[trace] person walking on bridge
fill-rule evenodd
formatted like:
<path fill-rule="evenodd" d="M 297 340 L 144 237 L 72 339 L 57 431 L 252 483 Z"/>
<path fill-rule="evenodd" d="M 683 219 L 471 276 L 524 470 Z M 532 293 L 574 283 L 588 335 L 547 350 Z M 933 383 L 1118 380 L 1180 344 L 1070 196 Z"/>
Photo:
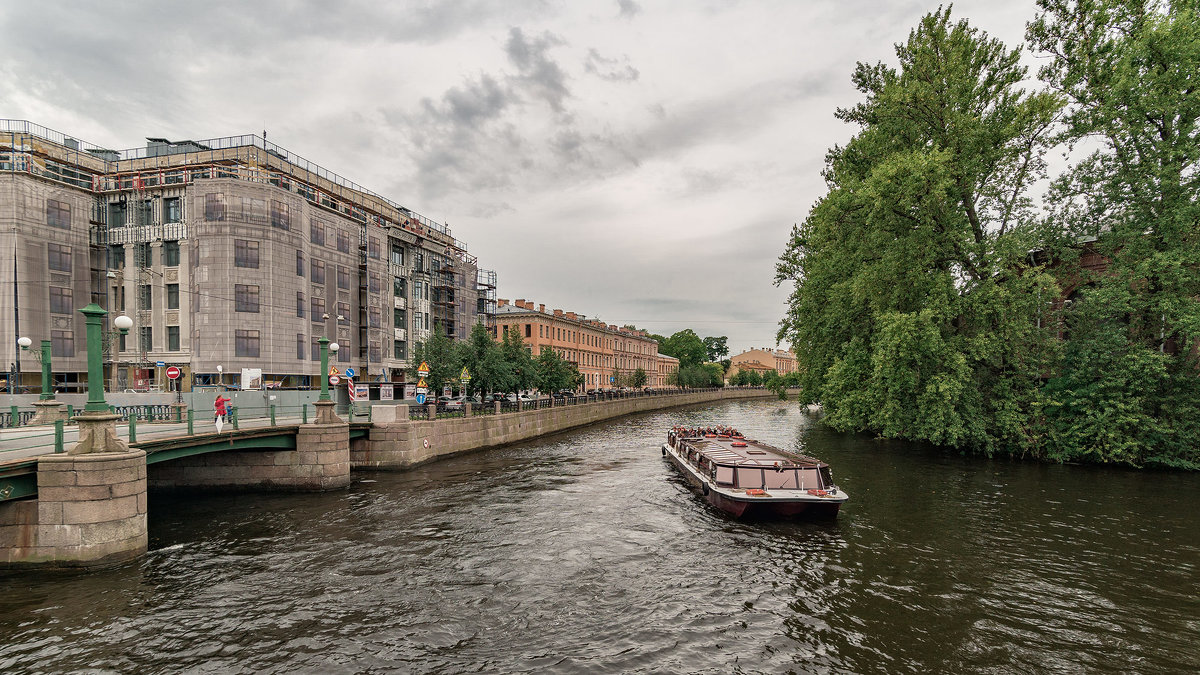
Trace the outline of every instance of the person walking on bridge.
<path fill-rule="evenodd" d="M 232 400 L 224 397 L 219 393 L 218 393 L 214 402 L 215 422 L 216 428 L 218 433 L 221 433 L 223 426 L 223 421 L 227 411 L 226 404 Z"/>

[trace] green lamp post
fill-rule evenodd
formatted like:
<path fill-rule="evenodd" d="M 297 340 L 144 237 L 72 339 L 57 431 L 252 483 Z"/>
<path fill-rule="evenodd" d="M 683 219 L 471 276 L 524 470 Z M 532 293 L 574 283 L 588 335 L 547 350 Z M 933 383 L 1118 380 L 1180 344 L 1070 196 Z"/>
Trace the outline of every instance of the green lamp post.
<path fill-rule="evenodd" d="M 329 381 L 329 357 L 330 353 L 336 354 L 340 348 L 337 342 L 331 343 L 327 337 L 320 337 L 319 341 L 321 370 L 319 374 L 321 385 L 321 392 L 316 403 L 317 409 L 316 423 L 321 424 L 329 424 L 341 422 L 334 412 L 334 403 L 330 397 L 328 385 Z"/>
<path fill-rule="evenodd" d="M 109 413 L 104 393 L 103 360 L 105 334 L 102 328 L 102 319 L 109 313 L 94 302 L 79 310 L 85 317 L 88 365 L 88 399 L 82 413 L 74 418 L 79 428 L 79 442 L 72 448 L 68 450 L 68 454 L 78 454 L 129 451 L 126 443 L 116 436 L 115 421 L 120 416 Z M 113 320 L 113 324 L 123 336 L 133 324 L 132 319 L 122 315 Z"/>
<path fill-rule="evenodd" d="M 41 392 L 38 401 L 33 404 L 36 411 L 35 415 L 30 421 L 30 425 L 52 424 L 57 421 L 66 419 L 65 407 L 55 399 L 52 383 L 52 344 L 50 340 L 41 340 L 40 351 L 33 353 L 36 360 L 40 362 L 42 370 Z M 17 341 L 21 351 L 27 351 L 32 344 L 32 340 L 27 337 L 20 337 Z"/>

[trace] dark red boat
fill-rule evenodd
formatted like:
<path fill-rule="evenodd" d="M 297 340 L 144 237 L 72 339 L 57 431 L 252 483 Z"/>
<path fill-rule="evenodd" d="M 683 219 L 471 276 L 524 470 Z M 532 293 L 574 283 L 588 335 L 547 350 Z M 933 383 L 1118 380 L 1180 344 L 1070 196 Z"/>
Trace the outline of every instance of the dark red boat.
<path fill-rule="evenodd" d="M 820 460 L 790 452 L 746 438 L 736 430 L 726 427 L 675 427 L 668 432 L 667 442 L 662 445 L 662 453 L 711 504 L 737 518 L 788 518 L 792 517 L 835 518 L 841 505 L 849 496 L 834 484 L 830 467 Z"/>

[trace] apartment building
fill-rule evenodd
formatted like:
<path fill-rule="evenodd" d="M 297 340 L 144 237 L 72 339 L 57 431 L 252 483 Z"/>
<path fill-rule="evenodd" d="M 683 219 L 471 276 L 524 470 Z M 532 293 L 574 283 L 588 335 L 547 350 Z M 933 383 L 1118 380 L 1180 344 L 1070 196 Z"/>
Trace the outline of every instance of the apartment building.
<path fill-rule="evenodd" d="M 727 380 L 741 370 L 752 370 L 757 371 L 761 374 L 774 370 L 781 376 L 797 371 L 797 358 L 794 353 L 789 350 L 765 348 L 747 350 L 731 358 L 731 365 L 725 376 Z"/>
<path fill-rule="evenodd" d="M 678 360 L 658 354 L 657 343 L 644 332 L 616 326 L 572 312 L 556 309 L 547 312 L 544 304 L 535 306 L 532 301 L 499 299 L 496 312 L 494 336 L 499 340 L 506 331 L 517 331 L 536 356 L 544 345 L 551 347 L 563 358 L 575 364 L 585 379 L 584 388 L 610 388 L 640 368 L 647 374 L 647 386 L 665 386 L 672 373 L 678 370 Z"/>
<path fill-rule="evenodd" d="M 86 347 L 80 307 L 92 302 L 135 321 L 129 336 L 106 343 L 106 375 L 115 389 L 165 388 L 165 367 L 179 366 L 185 391 L 193 384 L 235 384 L 243 368 L 260 370 L 267 386 L 316 387 L 319 364 L 318 338 L 326 337 L 342 346 L 332 361 L 341 370 L 355 368 L 358 381 L 403 381 L 411 353 L 435 329 L 462 340 L 475 322 L 488 322 L 495 310 L 495 273 L 479 269 L 476 259 L 448 228 L 255 135 L 193 141 L 149 140 L 144 148 L 111 151 L 22 120 L 0 120 L 0 234 L 12 255 L 0 262 L 0 330 L 11 337 L 1 349 L 10 373 L 20 370 L 19 385 L 37 383 L 40 366 L 14 348 L 17 335 L 51 340 L 56 384 L 68 390 L 80 385 L 86 373 Z"/>

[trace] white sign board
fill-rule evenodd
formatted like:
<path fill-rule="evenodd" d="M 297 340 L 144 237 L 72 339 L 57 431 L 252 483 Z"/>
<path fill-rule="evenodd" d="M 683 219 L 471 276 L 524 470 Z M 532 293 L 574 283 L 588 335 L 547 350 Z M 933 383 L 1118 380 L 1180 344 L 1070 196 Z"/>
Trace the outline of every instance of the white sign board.
<path fill-rule="evenodd" d="M 452 392 L 451 386 L 447 385 L 443 387 L 443 396 L 447 396 L 447 397 L 451 396 Z"/>
<path fill-rule="evenodd" d="M 389 383 L 385 383 L 379 385 L 380 399 L 382 401 L 392 401 L 394 396 L 393 385 Z"/>
<path fill-rule="evenodd" d="M 416 395 L 416 383 L 405 383 L 403 393 L 404 391 L 403 397 L 405 400 L 409 400 L 413 399 Z"/>
<path fill-rule="evenodd" d="M 369 385 L 365 384 L 354 384 L 355 393 L 354 400 L 357 401 L 369 401 Z"/>
<path fill-rule="evenodd" d="M 263 379 L 262 370 L 258 368 L 241 368 L 241 390 L 258 390 L 263 388 Z"/>

